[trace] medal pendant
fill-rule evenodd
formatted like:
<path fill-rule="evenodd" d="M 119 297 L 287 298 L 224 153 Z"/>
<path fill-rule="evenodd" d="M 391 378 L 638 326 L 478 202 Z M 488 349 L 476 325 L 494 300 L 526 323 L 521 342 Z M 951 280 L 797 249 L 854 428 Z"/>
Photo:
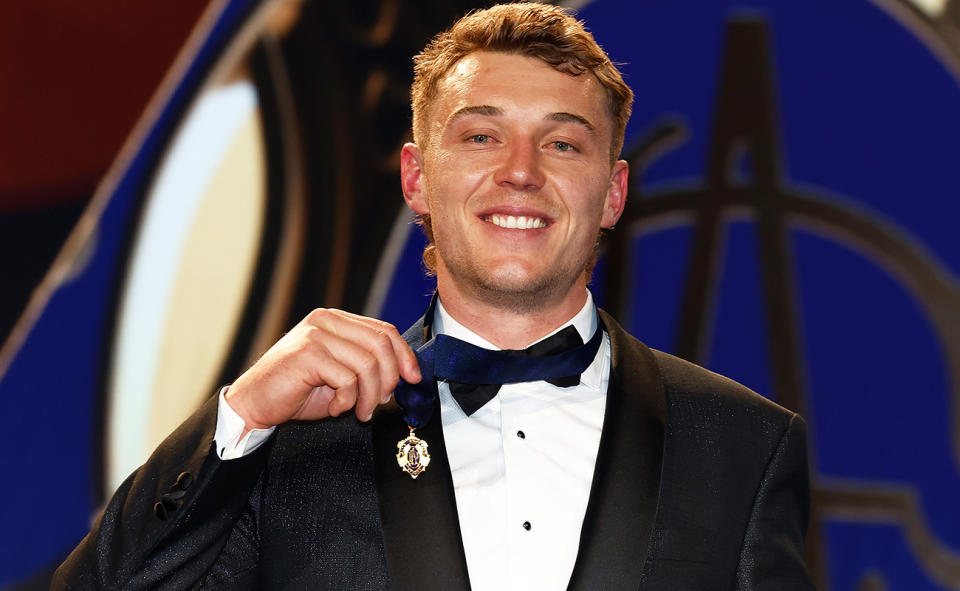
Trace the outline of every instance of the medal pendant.
<path fill-rule="evenodd" d="M 401 469 L 415 479 L 426 469 L 430 462 L 427 442 L 417 437 L 413 427 L 410 427 L 410 433 L 408 437 L 397 443 L 397 460 Z"/>

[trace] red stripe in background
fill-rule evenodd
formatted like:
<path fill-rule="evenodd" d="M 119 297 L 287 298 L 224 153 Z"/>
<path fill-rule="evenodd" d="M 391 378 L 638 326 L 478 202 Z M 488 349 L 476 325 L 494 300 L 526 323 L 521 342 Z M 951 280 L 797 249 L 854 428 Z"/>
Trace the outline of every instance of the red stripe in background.
<path fill-rule="evenodd" d="M 0 197 L 0 214 L 37 210 L 86 201 L 112 161 L 208 3 L 196 0 L 167 0 L 163 2 L 130 2 L 119 0 L 95 0 L 84 2 L 50 0 L 43 2 L 8 2 L 0 7 Z"/>

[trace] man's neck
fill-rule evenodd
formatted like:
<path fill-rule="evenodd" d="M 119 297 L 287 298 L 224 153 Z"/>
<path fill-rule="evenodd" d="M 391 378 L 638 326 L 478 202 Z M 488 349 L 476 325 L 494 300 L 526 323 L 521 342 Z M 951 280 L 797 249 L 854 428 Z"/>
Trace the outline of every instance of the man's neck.
<path fill-rule="evenodd" d="M 438 288 L 445 310 L 461 324 L 495 346 L 504 349 L 521 349 L 558 329 L 576 315 L 583 307 L 587 299 L 587 290 L 584 282 L 578 281 L 562 300 L 552 305 L 545 304 L 525 311 L 501 307 L 494 304 L 465 296 L 462 291 L 438 281 Z"/>

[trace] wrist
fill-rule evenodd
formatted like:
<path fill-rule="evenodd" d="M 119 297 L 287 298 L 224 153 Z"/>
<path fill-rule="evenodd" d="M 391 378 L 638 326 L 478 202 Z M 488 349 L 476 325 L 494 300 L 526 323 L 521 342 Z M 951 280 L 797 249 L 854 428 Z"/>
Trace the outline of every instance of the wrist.
<path fill-rule="evenodd" d="M 244 422 L 244 426 L 243 435 L 254 429 L 269 429 L 276 425 L 267 424 L 256 419 L 255 409 L 250 396 L 241 388 L 237 389 L 232 385 L 229 386 L 224 394 L 224 400 L 229 406 Z"/>

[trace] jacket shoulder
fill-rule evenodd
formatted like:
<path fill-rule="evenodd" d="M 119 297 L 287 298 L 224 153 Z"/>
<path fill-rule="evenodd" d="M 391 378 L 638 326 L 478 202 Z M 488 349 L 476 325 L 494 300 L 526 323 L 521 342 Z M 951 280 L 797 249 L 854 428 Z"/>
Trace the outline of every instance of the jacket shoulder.
<path fill-rule="evenodd" d="M 620 326 L 613 317 L 601 309 L 599 313 L 601 320 L 611 337 L 613 363 L 622 373 L 635 372 L 653 374 L 648 377 L 662 390 L 666 403 L 672 407 L 688 405 L 724 408 L 740 408 L 745 412 L 785 424 L 791 420 L 795 414 L 738 382 L 690 362 L 665 352 L 650 348 Z"/>
<path fill-rule="evenodd" d="M 669 396 L 679 403 L 691 403 L 696 400 L 724 407 L 742 407 L 748 412 L 771 420 L 788 421 L 796 414 L 734 380 L 673 355 L 655 349 L 651 349 L 660 371 L 665 390 Z"/>
<path fill-rule="evenodd" d="M 606 311 L 600 310 L 600 319 L 611 336 L 613 368 L 624 376 L 630 376 L 628 382 L 658 389 L 652 397 L 662 409 L 668 435 L 677 435 L 682 433 L 702 435 L 691 439 L 690 443 L 719 437 L 727 441 L 739 441 L 748 446 L 765 442 L 764 448 L 775 445 L 792 421 L 803 422 L 799 416 L 736 381 L 670 354 L 648 347 L 627 332 Z"/>

